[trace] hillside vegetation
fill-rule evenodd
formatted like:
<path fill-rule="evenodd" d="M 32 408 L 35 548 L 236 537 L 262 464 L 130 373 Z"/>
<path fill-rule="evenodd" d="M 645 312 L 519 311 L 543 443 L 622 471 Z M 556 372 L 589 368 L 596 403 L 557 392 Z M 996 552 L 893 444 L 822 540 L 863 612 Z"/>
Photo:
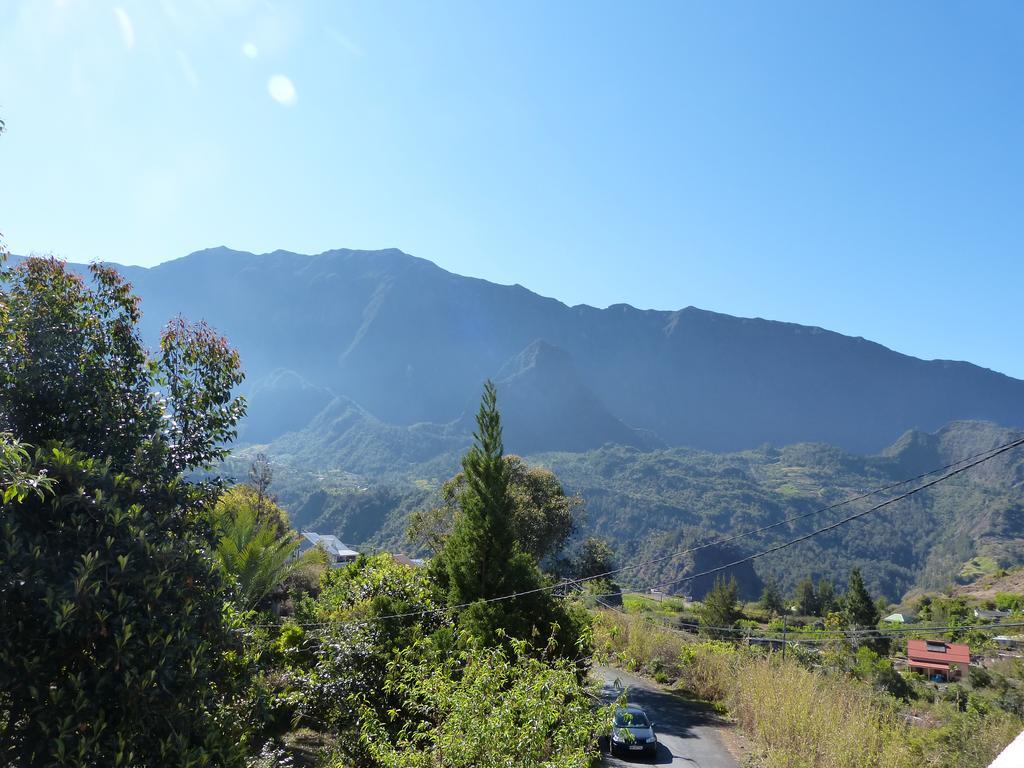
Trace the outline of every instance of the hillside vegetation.
<path fill-rule="evenodd" d="M 623 563 L 655 558 L 708 541 L 808 513 L 993 448 L 1022 433 L 983 422 L 956 422 L 935 433 L 908 432 L 880 455 L 862 456 L 817 443 L 722 454 L 679 448 L 647 450 L 612 445 L 581 453 L 549 453 L 530 456 L 530 461 L 552 469 L 569 492 L 581 495 L 587 511 L 578 524 L 580 534 L 606 537 Z M 742 594 L 756 598 L 766 577 L 773 577 L 788 591 L 804 578 L 844 580 L 851 567 L 861 567 L 872 590 L 896 602 L 910 588 L 943 588 L 959 579 L 972 580 L 971 561 L 981 557 L 994 568 L 1024 563 L 1024 451 L 1016 450 L 854 523 L 737 569 Z M 407 467 L 383 483 L 330 472 L 315 475 L 284 466 L 279 494 L 298 525 L 335 533 L 350 543 L 406 550 L 405 521 L 413 510 L 431 504 L 442 483 L 456 471 L 455 462 L 444 459 Z M 640 588 L 696 573 L 798 536 L 884 500 L 911 484 L 720 547 L 712 547 L 629 573 L 627 582 Z M 711 584 L 710 578 L 677 584 L 672 589 L 700 596 Z"/>

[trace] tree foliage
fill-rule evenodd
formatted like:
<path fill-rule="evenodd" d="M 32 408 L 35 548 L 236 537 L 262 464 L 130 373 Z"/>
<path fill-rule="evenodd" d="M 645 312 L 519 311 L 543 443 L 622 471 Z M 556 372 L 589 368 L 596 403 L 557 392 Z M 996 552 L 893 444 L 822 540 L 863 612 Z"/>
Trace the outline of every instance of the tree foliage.
<path fill-rule="evenodd" d="M 386 688 L 401 700 L 401 710 L 392 719 L 382 718 L 373 707 L 363 706 L 360 713 L 362 740 L 375 761 L 383 768 L 474 768 L 478 766 L 506 766 L 510 768 L 590 768 L 596 753 L 594 734 L 611 719 L 608 707 L 594 708 L 569 661 L 545 663 L 533 658 L 522 641 L 513 643 L 509 649 L 477 646 L 469 637 L 463 639 L 463 650 L 455 653 L 433 653 L 418 646 L 401 651 L 389 666 Z"/>
<path fill-rule="evenodd" d="M 781 591 L 777 581 L 773 577 L 768 577 L 764 582 L 762 594 L 760 599 L 761 607 L 765 610 L 772 614 L 778 615 L 785 612 L 785 606 Z"/>
<path fill-rule="evenodd" d="M 222 580 L 209 554 L 213 541 L 207 513 L 216 486 L 185 483 L 182 472 L 207 466 L 223 456 L 245 404 L 231 393 L 242 377 L 238 355 L 208 327 L 174 320 L 163 335 L 159 356 L 150 358 L 138 335 L 139 302 L 114 270 L 93 264 L 90 284 L 55 259 L 32 259 L 0 272 L 0 427 L 8 432 L 0 451 L 3 505 L 0 526 L 0 744 L 5 760 L 16 765 L 232 765 L 240 745 L 230 711 L 233 680 L 222 656 L 235 642 L 223 626 Z"/>
<path fill-rule="evenodd" d="M 541 591 L 544 582 L 535 559 L 521 548 L 512 528 L 514 506 L 510 489 L 509 467 L 503 456 L 502 430 L 494 385 L 488 381 L 485 386 L 477 421 L 474 445 L 463 459 L 464 484 L 458 498 L 460 511 L 451 534 L 440 551 L 431 562 L 431 572 L 447 596 L 448 605 L 459 608 L 459 624 L 472 635 L 489 644 L 501 643 L 503 637 L 527 639 L 557 635 L 558 653 L 576 654 L 582 621 L 568 612 L 545 591 Z M 509 595 L 519 595 L 512 599 L 503 599 Z"/>
<path fill-rule="evenodd" d="M 557 555 L 575 530 L 583 500 L 578 496 L 568 496 L 554 473 L 547 469 L 529 465 L 519 456 L 509 455 L 504 457 L 508 482 L 511 528 L 519 547 L 539 562 L 543 562 Z M 464 470 L 445 482 L 441 490 L 441 504 L 430 509 L 416 512 L 410 520 L 409 537 L 412 541 L 437 553 L 443 548 L 462 512 L 460 500 L 466 487 L 467 478 Z"/>
<path fill-rule="evenodd" d="M 851 570 L 848 588 L 844 600 L 844 610 L 848 623 L 854 627 L 875 627 L 879 620 L 879 613 L 865 586 L 859 569 L 855 568 Z"/>
<path fill-rule="evenodd" d="M 0 401 L 0 427 L 33 446 L 63 440 L 87 455 L 111 459 L 113 468 L 141 477 L 156 473 L 165 481 L 188 469 L 207 467 L 227 454 L 224 444 L 234 438 L 236 421 L 244 414 L 244 401 L 231 394 L 243 378 L 238 353 L 204 324 L 190 325 L 180 318 L 173 319 L 162 335 L 159 356 L 150 358 L 136 329 L 140 317 L 139 300 L 114 269 L 98 264 L 90 265 L 91 285 L 54 258 L 30 258 L 11 269 L 0 269 Z"/>
<path fill-rule="evenodd" d="M 573 578 L 592 578 L 607 574 L 616 569 L 616 561 L 614 552 L 606 540 L 595 536 L 590 536 L 581 542 L 571 562 L 571 574 Z"/>
<path fill-rule="evenodd" d="M 237 757 L 237 739 L 223 709 L 231 680 L 218 652 L 232 643 L 221 622 L 220 580 L 211 562 L 196 544 L 203 539 L 203 518 L 194 502 L 183 503 L 179 487 L 144 485 L 123 474 L 113 472 L 109 463 L 58 446 L 36 450 L 29 469 L 52 483 L 6 500 L 0 520 L 0 750 L 3 762 L 18 765 L 108 765 L 115 766 L 229 764 Z M 11 467 L 6 458 L 3 476 L 10 478 Z"/>
<path fill-rule="evenodd" d="M 225 574 L 236 585 L 235 598 L 240 611 L 255 609 L 293 573 L 320 559 L 317 551 L 311 550 L 298 557 L 295 552 L 301 540 L 286 524 L 282 533 L 282 521 L 287 519 L 284 512 L 266 498 L 261 501 L 257 490 L 245 485 L 230 488 L 218 501 L 214 509 L 214 523 L 216 535 L 216 557 Z"/>
<path fill-rule="evenodd" d="M 713 637 L 728 637 L 728 633 L 721 631 L 732 627 L 739 618 L 740 614 L 737 604 L 738 600 L 738 585 L 734 577 L 726 580 L 724 576 L 718 576 L 712 588 L 705 597 L 698 611 L 699 624 L 703 633 Z"/>

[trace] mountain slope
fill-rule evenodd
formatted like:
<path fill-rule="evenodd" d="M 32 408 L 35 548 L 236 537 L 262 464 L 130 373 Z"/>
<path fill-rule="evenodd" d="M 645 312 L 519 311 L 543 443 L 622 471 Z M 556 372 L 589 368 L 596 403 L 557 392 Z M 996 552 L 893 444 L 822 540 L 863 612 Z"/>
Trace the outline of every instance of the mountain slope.
<path fill-rule="evenodd" d="M 505 442 L 510 451 L 517 453 L 535 453 L 541 451 L 585 451 L 611 443 L 643 448 L 664 446 L 656 436 L 632 429 L 611 414 L 595 394 L 584 384 L 569 354 L 545 341 L 539 340 L 532 343 L 506 363 L 495 377 L 505 428 Z M 468 403 L 465 415 L 460 422 L 468 431 L 472 426 L 476 403 Z"/>
<path fill-rule="evenodd" d="M 193 319 L 206 319 L 240 348 L 252 387 L 283 367 L 314 386 L 351 399 L 386 424 L 447 423 L 460 419 L 479 393 L 480 383 L 539 338 L 570 355 L 579 381 L 609 415 L 629 428 L 651 431 L 670 445 L 729 450 L 806 441 L 825 442 L 860 452 L 879 451 L 906 429 L 934 430 L 955 419 L 985 419 L 1012 426 L 1024 425 L 1024 382 L 967 363 L 918 360 L 868 341 L 796 324 L 733 317 L 689 307 L 678 311 L 639 310 L 622 304 L 603 309 L 584 306 L 570 307 L 517 286 L 503 286 L 456 275 L 396 250 L 372 251 L 334 250 L 313 257 L 281 251 L 256 255 L 216 247 L 149 269 L 123 268 L 142 296 L 146 338 L 154 340 L 163 321 L 179 312 Z M 253 433 L 269 439 L 282 425 L 254 425 Z"/>
<path fill-rule="evenodd" d="M 802 444 L 724 454 L 677 448 L 644 451 L 610 444 L 588 452 L 558 452 L 527 456 L 528 461 L 552 468 L 569 493 L 580 493 L 587 509 L 580 530 L 609 538 L 622 564 L 652 559 L 829 506 L 959 460 L 1021 437 L 1024 433 L 983 422 L 955 422 L 934 433 L 908 432 L 882 454 L 867 457 L 822 444 Z M 970 570 L 964 566 L 978 557 L 998 568 L 1024 564 L 1024 448 L 1018 448 L 905 500 L 730 572 L 736 574 L 745 597 L 757 598 L 763 577 L 774 576 L 789 591 L 804 577 L 823 578 L 845 585 L 851 568 L 860 566 L 872 592 L 896 600 L 913 587 L 942 589 Z M 406 550 L 405 519 L 412 509 L 430 504 L 441 482 L 457 470 L 457 455 L 406 468 L 405 476 L 369 488 L 339 487 L 283 467 L 278 482 L 282 498 L 296 525 L 316 525 L 353 543 Z M 752 536 L 627 572 L 622 578 L 630 586 L 642 588 L 712 568 L 800 536 L 876 504 L 914 486 L 908 485 Z M 674 584 L 673 589 L 701 596 L 713 579 Z M 918 449 L 928 445 L 928 456 Z"/>

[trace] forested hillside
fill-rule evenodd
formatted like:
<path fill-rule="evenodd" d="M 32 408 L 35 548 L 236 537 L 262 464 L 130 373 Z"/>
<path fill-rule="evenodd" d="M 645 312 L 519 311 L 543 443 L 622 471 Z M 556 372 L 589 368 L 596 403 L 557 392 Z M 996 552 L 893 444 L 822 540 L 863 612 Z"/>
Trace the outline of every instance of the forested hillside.
<path fill-rule="evenodd" d="M 650 558 L 834 504 L 855 495 L 930 471 L 1002 444 L 1022 433 L 982 422 L 956 422 L 934 433 L 908 432 L 880 455 L 864 456 L 817 443 L 722 454 L 679 448 L 648 450 L 609 445 L 589 452 L 535 454 L 528 459 L 553 470 L 568 491 L 582 495 L 586 508 L 580 531 L 607 537 L 623 563 Z M 851 524 L 737 570 L 742 590 L 749 598 L 759 594 L 762 578 L 772 575 L 788 590 L 805 577 L 826 577 L 840 583 L 852 567 L 860 565 L 872 590 L 895 600 L 914 585 L 940 589 L 955 580 L 966 562 L 981 555 L 1003 566 L 1024 561 L 1024 452 L 1015 451 Z M 314 476 L 284 468 L 279 481 L 283 499 L 297 524 L 336 533 L 347 541 L 406 549 L 405 520 L 411 511 L 430 504 L 439 485 L 458 468 L 454 457 L 409 467 L 405 474 L 366 488 L 357 477 L 324 473 Z M 881 494 L 759 535 L 633 572 L 628 580 L 638 588 L 697 572 L 802 534 L 890 497 Z M 677 590 L 701 595 L 711 580 L 678 584 Z"/>

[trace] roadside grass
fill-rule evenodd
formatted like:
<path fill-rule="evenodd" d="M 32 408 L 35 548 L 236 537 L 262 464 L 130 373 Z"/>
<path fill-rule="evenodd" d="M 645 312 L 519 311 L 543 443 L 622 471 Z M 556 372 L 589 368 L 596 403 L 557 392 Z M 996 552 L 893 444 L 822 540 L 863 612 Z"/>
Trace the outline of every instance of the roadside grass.
<path fill-rule="evenodd" d="M 594 613 L 594 645 L 596 654 L 607 656 L 623 666 L 627 671 L 644 673 L 661 683 L 675 682 L 682 671 L 683 634 L 676 630 L 671 630 L 650 615 L 626 614 L 610 610 L 601 610 Z"/>
<path fill-rule="evenodd" d="M 660 682 L 671 683 L 684 697 L 709 702 L 719 711 L 725 711 L 755 744 L 754 767 L 764 768 L 984 768 L 1024 726 L 1024 721 L 1000 711 L 963 713 L 950 704 L 914 704 L 914 708 L 857 680 L 815 668 L 812 661 L 782 660 L 779 654 L 768 654 L 723 642 L 702 640 L 665 627 L 649 617 L 601 610 L 595 616 L 595 649 L 632 670 L 650 675 Z M 911 716 L 924 708 L 928 717 L 916 720 Z"/>
<path fill-rule="evenodd" d="M 624 593 L 622 597 L 624 610 L 631 613 L 639 613 L 659 615 L 669 618 L 676 617 L 687 612 L 685 601 L 681 598 L 673 596 L 667 596 L 656 597 L 651 595 L 635 593 Z"/>

